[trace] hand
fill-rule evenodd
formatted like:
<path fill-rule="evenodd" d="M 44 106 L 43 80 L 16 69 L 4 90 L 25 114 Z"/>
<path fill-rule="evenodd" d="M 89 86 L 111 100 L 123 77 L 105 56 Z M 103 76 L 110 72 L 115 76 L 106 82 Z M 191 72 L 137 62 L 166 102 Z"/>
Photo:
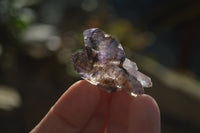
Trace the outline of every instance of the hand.
<path fill-rule="evenodd" d="M 57 102 L 51 109 L 44 118 L 30 133 L 160 133 L 160 114 L 158 106 L 153 98 L 145 94 L 137 97 L 137 98 L 129 95 L 124 91 L 120 91 L 115 93 L 109 94 L 103 91 L 97 87 L 83 80 L 76 83 L 69 88 L 61 97 Z"/>

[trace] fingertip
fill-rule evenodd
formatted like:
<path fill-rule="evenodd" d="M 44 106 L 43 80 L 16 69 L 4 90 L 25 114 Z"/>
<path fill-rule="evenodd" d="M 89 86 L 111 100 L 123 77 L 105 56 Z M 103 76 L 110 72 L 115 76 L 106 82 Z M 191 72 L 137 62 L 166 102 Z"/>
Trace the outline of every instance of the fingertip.
<path fill-rule="evenodd" d="M 61 104 L 65 105 L 65 102 L 69 103 L 71 100 L 76 101 L 84 97 L 87 98 L 87 97 L 93 99 L 94 101 L 99 99 L 100 95 L 99 88 L 97 86 L 93 85 L 88 82 L 84 80 L 79 80 L 81 81 L 78 81 L 69 87 L 69 89 L 63 94 L 55 105 L 56 107 Z"/>
<path fill-rule="evenodd" d="M 77 131 L 83 128 L 87 123 L 93 114 L 98 105 L 100 98 L 100 93 L 99 88 L 87 82 L 87 81 L 82 80 L 73 84 L 60 98 L 57 102 L 51 109 L 42 123 L 42 125 L 46 125 L 51 128 L 48 129 L 55 128 L 61 129 L 57 131 L 65 131 L 67 130 L 68 132 Z M 52 122 L 53 120 L 55 124 L 56 123 L 54 127 L 52 127 Z M 58 126 L 58 122 L 59 124 L 60 125 L 64 125 L 66 126 Z"/>
<path fill-rule="evenodd" d="M 100 97 L 100 95 L 99 88 L 91 84 L 84 80 L 82 80 L 75 83 L 65 92 L 54 106 L 53 108 L 54 112 L 55 112 L 65 118 L 74 121 L 72 120 L 80 119 L 80 117 L 82 117 L 86 116 L 91 113 L 95 109 L 98 104 Z M 80 122 L 82 121 L 80 120 L 79 120 Z"/>
<path fill-rule="evenodd" d="M 87 82 L 87 81 L 82 80 L 73 84 L 60 98 L 43 119 L 31 132 L 34 133 L 53 132 L 51 133 L 61 132 L 59 133 L 66 132 L 80 132 L 81 129 L 83 129 L 95 111 L 99 103 L 100 97 L 100 93 L 99 88 Z"/>
<path fill-rule="evenodd" d="M 160 115 L 160 110 L 158 105 L 156 101 L 152 96 L 145 94 L 138 96 L 135 100 L 135 101 L 140 103 L 141 104 L 146 108 L 152 108 L 153 109 L 153 113 L 154 112 L 159 115 Z"/>
<path fill-rule="evenodd" d="M 134 99 L 132 103 L 131 104 L 130 118 L 131 130 L 133 130 L 137 133 L 147 133 L 145 132 L 152 133 L 160 133 L 160 111 L 158 105 L 153 97 L 149 96 L 150 95 L 143 94 Z"/>

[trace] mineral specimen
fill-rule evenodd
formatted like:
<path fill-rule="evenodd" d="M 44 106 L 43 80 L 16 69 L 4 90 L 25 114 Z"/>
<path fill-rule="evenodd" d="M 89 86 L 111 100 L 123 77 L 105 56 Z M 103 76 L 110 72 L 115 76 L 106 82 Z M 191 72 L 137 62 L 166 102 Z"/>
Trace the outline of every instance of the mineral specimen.
<path fill-rule="evenodd" d="M 136 96 L 144 93 L 143 87 L 151 87 L 152 85 L 151 79 L 149 77 L 138 71 L 138 68 L 135 62 L 133 62 L 127 58 L 121 44 L 114 38 L 103 31 L 97 28 L 94 28 L 83 31 L 85 47 L 83 50 L 76 53 L 72 55 L 72 59 L 75 69 L 80 75 L 84 79 L 93 84 L 98 86 L 109 93 L 119 91 L 123 88 L 125 89 L 127 93 L 131 94 Z"/>

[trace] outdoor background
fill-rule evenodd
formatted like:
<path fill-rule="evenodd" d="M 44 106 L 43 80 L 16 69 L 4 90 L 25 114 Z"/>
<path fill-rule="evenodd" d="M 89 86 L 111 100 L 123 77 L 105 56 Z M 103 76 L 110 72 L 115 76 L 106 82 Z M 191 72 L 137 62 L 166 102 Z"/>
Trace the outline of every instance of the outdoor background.
<path fill-rule="evenodd" d="M 95 0 L 0 0 L 0 133 L 25 133 L 29 131 L 41 120 L 51 107 L 67 88 L 80 78 L 73 68 L 70 58 L 72 53 L 84 47 L 82 32 L 87 28 L 97 27 L 114 36 L 122 43 L 128 57 L 133 60 L 138 64 L 140 70 L 151 77 L 153 82 L 153 87 L 145 90 L 145 92 L 155 98 L 160 108 L 161 113 L 162 133 L 199 133 L 200 129 L 200 29 L 200 0 Z"/>

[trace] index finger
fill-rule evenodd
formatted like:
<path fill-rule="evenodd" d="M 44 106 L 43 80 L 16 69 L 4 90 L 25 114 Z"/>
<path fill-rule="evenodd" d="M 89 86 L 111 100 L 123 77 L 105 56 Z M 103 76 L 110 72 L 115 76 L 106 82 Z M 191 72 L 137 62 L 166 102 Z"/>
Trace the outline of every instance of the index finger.
<path fill-rule="evenodd" d="M 57 102 L 51 109 L 45 117 L 38 125 L 35 129 L 32 130 L 32 133 L 45 133 L 49 132 L 54 133 L 58 133 L 56 132 L 62 133 L 66 132 L 75 133 L 79 132 L 86 124 L 89 120 L 98 105 L 100 98 L 100 93 L 98 88 L 94 88 L 97 86 L 92 85 L 86 81 L 83 80 L 76 83 L 69 88 L 61 97 Z"/>

